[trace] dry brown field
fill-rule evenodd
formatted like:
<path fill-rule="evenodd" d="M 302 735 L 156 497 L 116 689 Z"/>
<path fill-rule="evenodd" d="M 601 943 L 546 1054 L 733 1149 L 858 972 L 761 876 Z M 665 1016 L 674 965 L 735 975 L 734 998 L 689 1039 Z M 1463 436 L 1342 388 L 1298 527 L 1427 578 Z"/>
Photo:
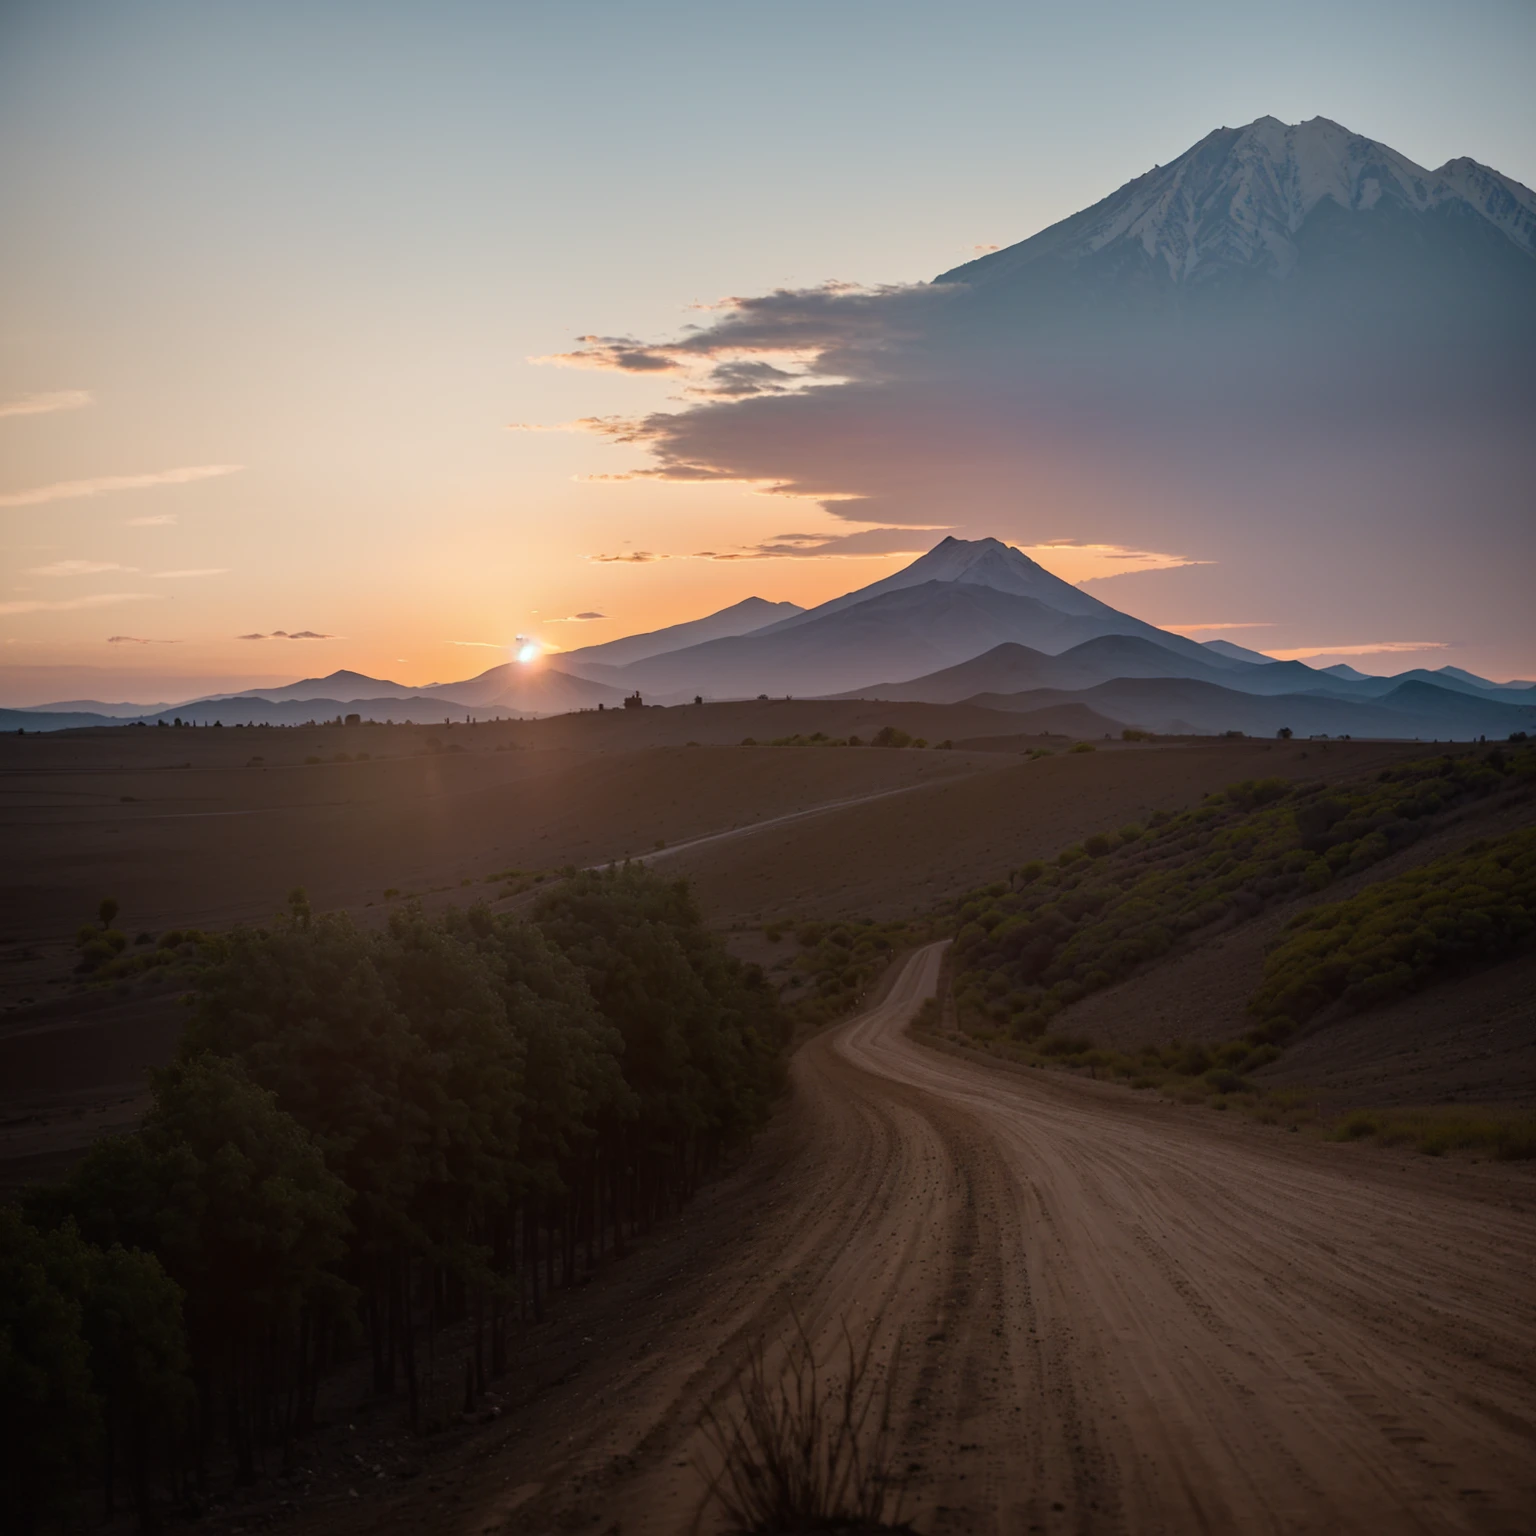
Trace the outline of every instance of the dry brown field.
<path fill-rule="evenodd" d="M 534 877 L 633 855 L 690 878 L 709 918 L 747 958 L 783 960 L 762 938 L 762 924 L 785 917 L 906 915 L 1095 831 L 1190 804 L 1229 781 L 1255 775 L 1349 775 L 1422 749 L 1403 744 L 1096 740 L 1093 753 L 1071 753 L 1072 737 L 1018 737 L 1018 718 L 968 707 L 784 700 L 598 713 L 502 724 L 221 729 L 127 728 L 0 738 L 0 827 L 7 856 L 0 888 L 0 1183 L 56 1173 L 99 1133 L 131 1123 L 142 1110 L 147 1070 L 170 1056 L 184 1014 L 175 992 L 153 982 L 102 990 L 74 975 L 74 935 L 108 895 L 122 903 L 117 925 L 131 935 L 265 920 L 301 885 L 318 908 L 381 921 L 393 901 L 526 903 Z M 796 734 L 870 737 L 886 724 L 929 739 L 966 741 L 953 751 L 739 746 Z M 487 877 L 512 868 L 527 872 L 519 882 L 487 884 Z"/>

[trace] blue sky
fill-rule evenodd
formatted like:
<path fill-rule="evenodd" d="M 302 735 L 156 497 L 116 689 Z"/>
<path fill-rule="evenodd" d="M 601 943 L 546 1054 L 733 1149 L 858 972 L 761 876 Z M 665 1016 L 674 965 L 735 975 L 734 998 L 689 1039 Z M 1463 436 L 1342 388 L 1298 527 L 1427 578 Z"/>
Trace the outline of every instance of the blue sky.
<path fill-rule="evenodd" d="M 1224 124 L 1327 115 L 1430 166 L 1463 153 L 1536 184 L 1536 113 L 1529 88 L 1536 10 L 1530 3 L 1265 5 L 731 4 L 17 3 L 0 13 L 0 406 L 44 396 L 78 403 L 0 417 L 0 690 L 7 702 L 91 692 L 174 694 L 178 680 L 283 677 L 345 665 L 420 681 L 479 670 L 492 646 L 533 631 L 567 647 L 692 616 L 749 594 L 811 602 L 886 573 L 890 558 L 620 566 L 589 557 L 626 548 L 753 546 L 784 530 L 785 510 L 747 487 L 604 482 L 644 456 L 585 435 L 506 432 L 506 425 L 666 407 L 668 384 L 531 364 L 584 334 L 674 336 L 698 303 L 834 279 L 917 281 L 1073 212 Z M 1310 613 L 1279 638 L 1293 647 L 1350 640 Z M 334 636 L 323 641 L 237 640 L 279 630 Z M 84 484 L 96 492 L 25 501 L 36 489 Z M 999 529 L 1026 544 L 1062 530 Z"/>

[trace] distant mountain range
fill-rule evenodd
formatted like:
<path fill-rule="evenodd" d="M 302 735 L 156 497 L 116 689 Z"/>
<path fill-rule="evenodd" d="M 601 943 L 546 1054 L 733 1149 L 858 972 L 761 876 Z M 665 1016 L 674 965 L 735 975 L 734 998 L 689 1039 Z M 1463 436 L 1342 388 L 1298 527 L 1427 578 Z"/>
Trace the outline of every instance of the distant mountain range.
<path fill-rule="evenodd" d="M 1536 398 L 1536 192 L 1465 157 L 1432 170 L 1322 117 L 1292 126 L 1267 118 L 1210 133 L 1186 152 L 1037 235 L 940 275 L 907 346 L 927 358 L 948 400 L 954 379 L 978 379 L 994 399 L 1038 394 L 1065 404 L 1039 449 L 1059 441 L 1075 473 L 1072 400 L 1092 424 L 1154 416 L 1168 459 L 1138 458 L 1138 472 L 1152 479 L 1219 455 L 1229 410 L 1282 448 L 1278 463 L 1304 462 L 1325 478 L 1337 461 L 1317 459 L 1318 445 L 1388 421 L 1402 431 L 1458 413 L 1476 424 L 1477 461 L 1512 498 L 1486 514 L 1517 530 L 1527 526 L 1531 401 Z M 790 695 L 985 704 L 1020 716 L 1020 730 L 1137 726 L 1164 733 L 1237 731 L 1448 739 L 1536 730 L 1536 684 L 1491 682 L 1454 666 L 1375 678 L 1343 663 L 1318 669 L 1220 640 L 1198 643 L 1117 610 L 997 540 L 947 538 L 899 572 L 811 608 L 753 597 L 693 621 L 421 687 L 344 671 L 275 688 L 144 708 L 85 700 L 0 712 L 0 729 L 48 730 L 180 717 L 200 724 L 321 719 L 354 712 L 376 719 L 502 718 L 614 707 L 637 691 L 650 703 Z M 1448 478 L 1424 507 L 1458 505 L 1469 461 L 1447 457 L 1437 440 L 1435 460 Z M 1316 562 L 1331 558 L 1320 539 L 1299 531 L 1289 544 Z M 1500 535 L 1499 570 L 1520 569 L 1520 546 Z M 1016 472 L 1004 464 L 987 494 L 1016 495 Z M 1256 490 L 1248 516 L 1282 515 Z"/>
<path fill-rule="evenodd" d="M 784 695 L 974 704 L 1025 716 L 1020 730 L 1138 727 L 1173 734 L 1227 731 L 1448 739 L 1536 730 L 1536 687 L 1529 683 L 1496 684 L 1454 667 L 1374 678 L 1345 665 L 1316 670 L 1298 661 L 1277 661 L 1222 640 L 1200 644 L 1125 614 L 1051 574 L 1020 551 L 993 539 L 949 539 L 887 578 L 807 610 L 754 598 L 696 621 L 523 664 L 509 661 L 460 682 L 415 687 L 350 671 L 142 712 L 145 722 L 299 723 L 354 713 L 376 720 L 492 719 L 615 706 L 635 691 L 653 703 Z M 106 710 L 44 706 L 0 712 L 0 729 L 48 730 L 123 724 Z"/>

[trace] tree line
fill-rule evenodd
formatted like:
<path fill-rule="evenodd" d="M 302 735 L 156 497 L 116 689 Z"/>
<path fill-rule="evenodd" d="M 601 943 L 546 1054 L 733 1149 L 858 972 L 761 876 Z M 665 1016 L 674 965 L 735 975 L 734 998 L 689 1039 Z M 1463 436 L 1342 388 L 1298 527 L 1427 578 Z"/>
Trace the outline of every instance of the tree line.
<path fill-rule="evenodd" d="M 784 1082 L 785 1025 L 774 989 L 709 935 L 685 884 L 628 866 L 577 875 L 543 895 L 527 923 L 478 906 L 430 917 L 411 905 L 375 933 L 311 910 L 300 892 L 272 925 L 218 936 L 177 1059 L 153 1079 L 153 1106 L 138 1132 L 98 1142 L 65 1180 L 0 1211 L 0 1527 L 26 1532 L 62 1509 L 68 1487 L 93 1481 L 110 1507 L 124 1487 L 148 1527 L 167 1492 L 207 1486 L 212 1461 L 226 1457 L 247 1480 L 312 1426 L 320 1382 L 339 1361 L 366 1352 L 376 1393 L 400 1392 L 411 1429 L 426 1432 L 510 1368 L 515 1323 L 541 1317 L 546 1297 L 681 1205 L 728 1151 L 761 1125 Z M 439 1327 L 468 1321 L 474 1343 L 464 1381 L 444 1381 L 434 1350 Z"/>

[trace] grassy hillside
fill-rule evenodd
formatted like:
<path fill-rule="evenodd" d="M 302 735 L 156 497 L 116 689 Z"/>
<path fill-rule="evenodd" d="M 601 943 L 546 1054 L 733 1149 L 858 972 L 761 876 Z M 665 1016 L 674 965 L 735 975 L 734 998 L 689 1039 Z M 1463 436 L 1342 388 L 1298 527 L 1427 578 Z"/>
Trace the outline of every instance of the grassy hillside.
<path fill-rule="evenodd" d="M 1214 1043 L 1167 1042 L 1127 1054 L 1064 1031 L 1056 1020 L 1071 1004 L 1246 923 L 1279 904 L 1308 899 L 1457 821 L 1481 802 L 1536 800 L 1536 751 L 1412 760 L 1355 785 L 1288 784 L 1279 780 L 1251 780 L 1229 786 L 1186 814 L 1091 837 L 1051 862 L 1029 864 L 954 904 L 953 998 L 957 1022 L 970 1037 L 1007 1055 L 1080 1067 L 1226 1107 L 1229 1100 L 1286 1119 L 1303 1096 L 1263 1094 L 1247 1075 L 1274 1061 L 1295 1033 L 1536 947 L 1536 829 L 1525 828 L 1470 845 L 1339 900 L 1309 905 L 1291 921 L 1252 978 L 1249 1028 L 1240 1038 Z M 1462 1114 L 1454 1128 L 1439 1111 L 1412 1116 L 1353 1117 L 1344 1133 L 1411 1140 L 1432 1152 L 1451 1145 L 1481 1145 L 1512 1156 L 1536 1152 L 1530 1124 Z"/>
<path fill-rule="evenodd" d="M 1285 1026 L 1307 1021 L 1333 1002 L 1355 1011 L 1399 997 L 1447 976 L 1494 962 L 1530 946 L 1536 934 L 1536 827 L 1474 843 L 1461 853 L 1429 863 L 1395 879 L 1373 885 L 1346 901 L 1318 906 L 1291 920 L 1288 937 L 1267 958 L 1263 981 L 1249 1006 L 1258 1019 Z"/>
<path fill-rule="evenodd" d="M 1170 952 L 1177 945 L 1250 919 L 1276 903 L 1317 892 L 1413 843 L 1459 808 L 1490 796 L 1536 785 L 1536 752 L 1509 754 L 1496 750 L 1481 757 L 1423 759 L 1384 770 L 1373 780 L 1348 787 L 1249 779 L 1212 794 L 1190 812 L 1095 835 L 1063 851 L 1053 863 L 1031 862 L 955 904 L 955 999 L 962 1025 L 1005 1030 L 1020 1039 L 1042 1036 L 1060 1010 Z M 1266 1039 L 1279 1040 L 1290 1030 L 1285 1014 L 1274 1008 L 1260 1027 Z"/>

